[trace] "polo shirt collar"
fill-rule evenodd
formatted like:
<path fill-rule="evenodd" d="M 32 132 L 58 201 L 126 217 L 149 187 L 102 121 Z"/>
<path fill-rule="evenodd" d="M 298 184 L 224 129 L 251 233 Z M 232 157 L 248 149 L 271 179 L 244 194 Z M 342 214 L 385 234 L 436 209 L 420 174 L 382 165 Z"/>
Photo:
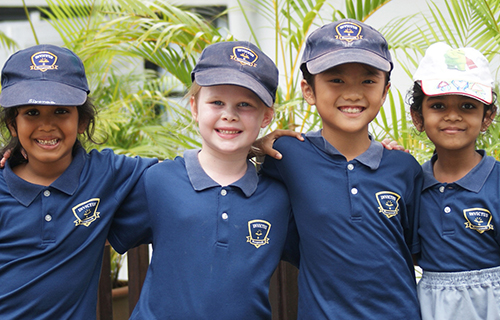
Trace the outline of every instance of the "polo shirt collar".
<path fill-rule="evenodd" d="M 46 190 L 47 186 L 38 185 L 30 183 L 22 179 L 13 172 L 8 161 L 7 162 L 3 171 L 4 178 L 11 194 L 16 200 L 26 207 L 30 205 L 42 190 Z M 76 191 L 79 185 L 79 178 L 85 163 L 85 150 L 80 146 L 76 151 L 72 161 L 68 168 L 62 174 L 49 186 L 69 195 L 73 195 Z"/>
<path fill-rule="evenodd" d="M 485 150 L 476 150 L 482 157 L 481 161 L 468 173 L 464 177 L 454 183 L 463 188 L 472 192 L 478 193 L 481 189 L 485 183 L 493 169 L 496 161 L 493 157 L 486 156 Z M 433 172 L 433 165 L 437 159 L 437 154 L 434 154 L 430 161 L 425 162 L 422 166 L 424 175 L 424 181 L 423 190 L 427 189 L 437 184 L 442 184 L 435 179 Z"/>
<path fill-rule="evenodd" d="M 199 191 L 214 187 L 219 187 L 220 185 L 207 175 L 199 163 L 198 158 L 199 148 L 194 150 L 185 150 L 184 156 L 187 173 L 194 190 Z M 244 193 L 246 197 L 249 197 L 256 191 L 258 182 L 258 175 L 255 166 L 247 159 L 247 170 L 244 176 L 240 179 L 229 185 L 230 186 L 239 188 Z"/>
<path fill-rule="evenodd" d="M 384 148 L 381 143 L 375 141 L 371 135 L 369 136 L 371 143 L 368 149 L 363 153 L 354 159 L 373 170 L 377 170 L 380 165 L 382 159 Z M 313 131 L 306 133 L 306 137 L 317 147 L 321 150 L 328 154 L 332 156 L 341 156 L 345 158 L 342 154 L 325 139 L 321 134 L 322 130 Z"/>

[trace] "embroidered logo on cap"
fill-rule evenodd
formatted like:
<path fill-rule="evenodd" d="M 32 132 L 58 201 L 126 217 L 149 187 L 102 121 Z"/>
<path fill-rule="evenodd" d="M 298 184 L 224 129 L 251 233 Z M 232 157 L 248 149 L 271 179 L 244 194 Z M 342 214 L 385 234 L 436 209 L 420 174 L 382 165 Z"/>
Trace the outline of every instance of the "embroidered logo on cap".
<path fill-rule="evenodd" d="M 269 243 L 269 239 L 268 237 L 271 226 L 271 224 L 264 220 L 258 220 L 254 220 L 248 221 L 248 226 L 249 236 L 247 236 L 247 241 L 253 245 L 257 248 L 264 245 Z"/>
<path fill-rule="evenodd" d="M 388 219 L 398 214 L 399 210 L 399 203 L 400 195 L 393 192 L 387 191 L 376 192 L 376 198 L 379 205 L 378 210 L 379 208 L 379 213 L 383 213 Z"/>
<path fill-rule="evenodd" d="M 30 70 L 35 70 L 39 71 L 44 72 L 48 70 L 53 70 L 59 68 L 56 64 L 57 60 L 57 56 L 47 51 L 40 51 L 42 52 L 38 52 L 31 56 L 31 61 L 33 65 L 30 66 Z"/>
<path fill-rule="evenodd" d="M 336 29 L 337 35 L 335 35 L 335 39 L 351 42 L 355 40 L 359 40 L 363 38 L 364 37 L 360 34 L 362 30 L 362 27 L 357 24 L 350 22 L 345 22 L 337 25 L 335 29 Z"/>
<path fill-rule="evenodd" d="M 238 46 L 233 48 L 233 55 L 230 56 L 231 59 L 236 61 L 242 64 L 243 65 L 247 65 L 249 66 L 256 67 L 256 61 L 258 60 L 258 56 L 255 52 L 250 49 L 245 47 Z"/>
<path fill-rule="evenodd" d="M 469 228 L 475 230 L 481 234 L 486 231 L 495 229 L 491 223 L 492 216 L 489 210 L 481 208 L 472 208 L 463 210 L 464 216 L 467 222 L 464 223 L 466 228 Z"/>
<path fill-rule="evenodd" d="M 83 225 L 87 227 L 93 222 L 100 217 L 97 211 L 100 200 L 99 198 L 94 198 L 83 202 L 72 208 L 74 214 L 77 219 L 74 222 L 76 226 Z"/>
<path fill-rule="evenodd" d="M 464 51 L 460 49 L 451 49 L 446 51 L 444 55 L 445 62 L 448 69 L 454 69 L 464 71 L 468 68 L 468 70 L 478 68 L 474 61 L 467 57 Z"/>

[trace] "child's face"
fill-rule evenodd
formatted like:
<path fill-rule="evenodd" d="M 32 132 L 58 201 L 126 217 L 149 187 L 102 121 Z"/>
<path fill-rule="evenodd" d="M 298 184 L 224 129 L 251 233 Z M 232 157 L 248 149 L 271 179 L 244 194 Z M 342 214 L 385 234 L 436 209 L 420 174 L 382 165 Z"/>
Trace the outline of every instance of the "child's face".
<path fill-rule="evenodd" d="M 191 97 L 191 109 L 193 117 L 198 123 L 203 142 L 203 149 L 212 151 L 222 155 L 237 154 L 246 155 L 259 134 L 260 130 L 269 124 L 273 116 L 273 109 L 268 107 L 251 91 L 242 87 L 231 85 L 221 85 L 217 86 L 202 87 L 197 98 Z"/>
<path fill-rule="evenodd" d="M 481 131 L 485 131 L 492 122 L 491 110 L 484 115 L 484 104 L 475 99 L 459 95 L 444 95 L 442 96 L 425 96 L 422 103 L 422 114 L 421 116 L 412 111 L 412 115 L 413 121 L 417 129 L 422 132 L 425 131 L 430 140 L 432 141 L 438 150 L 450 150 L 475 149 L 475 141 Z"/>
<path fill-rule="evenodd" d="M 56 166 L 67 167 L 72 160 L 72 150 L 78 135 L 85 131 L 85 124 L 79 124 L 79 119 L 77 107 L 47 106 L 45 105 L 41 106 L 33 105 L 18 107 L 18 114 L 15 120 L 15 128 L 10 126 L 9 129 L 12 135 L 18 138 L 29 159 L 28 166 L 39 164 L 50 164 Z"/>
<path fill-rule="evenodd" d="M 369 123 L 375 118 L 384 102 L 390 85 L 386 83 L 386 73 L 375 68 L 359 63 L 349 63 L 340 65 L 318 74 L 314 78 L 314 89 L 304 80 L 301 82 L 304 99 L 311 105 L 315 105 L 322 119 L 324 132 L 353 133 L 366 133 Z"/>

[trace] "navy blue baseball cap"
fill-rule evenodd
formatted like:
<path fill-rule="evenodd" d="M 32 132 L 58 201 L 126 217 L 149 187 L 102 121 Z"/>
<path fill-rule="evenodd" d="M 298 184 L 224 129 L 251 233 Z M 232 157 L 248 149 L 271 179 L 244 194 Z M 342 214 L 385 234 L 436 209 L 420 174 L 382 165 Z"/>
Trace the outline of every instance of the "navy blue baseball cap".
<path fill-rule="evenodd" d="M 230 85 L 236 85 L 249 89 L 259 97 L 267 107 L 272 107 L 274 103 L 278 84 L 279 73 L 275 63 L 256 46 L 250 42 L 240 41 L 228 41 L 215 43 L 206 47 L 203 51 L 195 67 L 191 73 L 191 79 L 201 86 Z"/>
<path fill-rule="evenodd" d="M 306 66 L 310 74 L 318 74 L 338 65 L 349 63 L 360 63 L 368 65 L 385 72 L 389 72 L 393 69 L 393 64 L 386 39 L 382 35 L 382 34 L 370 26 L 353 19 L 344 19 L 325 25 L 311 33 L 307 38 L 305 48 L 302 59 L 301 67 Z"/>
<path fill-rule="evenodd" d="M 0 106 L 6 108 L 27 105 L 78 106 L 85 103 L 89 90 L 83 63 L 77 55 L 68 49 L 48 44 L 42 44 L 18 51 L 9 57 L 4 66 L 1 73 L 1 81 Z"/>

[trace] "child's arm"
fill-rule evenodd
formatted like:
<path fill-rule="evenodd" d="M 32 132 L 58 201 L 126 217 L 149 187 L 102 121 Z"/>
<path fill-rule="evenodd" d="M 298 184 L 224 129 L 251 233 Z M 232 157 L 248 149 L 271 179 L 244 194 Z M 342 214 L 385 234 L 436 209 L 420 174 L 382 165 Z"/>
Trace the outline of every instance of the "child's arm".
<path fill-rule="evenodd" d="M 299 237 L 298 232 L 293 214 L 291 214 L 288 227 L 287 237 L 283 251 L 281 259 L 290 263 L 295 267 L 299 268 L 300 255 L 299 250 Z"/>
<path fill-rule="evenodd" d="M 252 144 L 251 156 L 261 156 L 268 155 L 278 160 L 280 160 L 282 157 L 281 153 L 274 149 L 273 146 L 275 140 L 282 136 L 289 136 L 296 137 L 299 141 L 304 141 L 304 139 L 300 132 L 296 132 L 291 130 L 282 130 L 278 129 L 255 141 L 253 145 Z"/>
<path fill-rule="evenodd" d="M 413 265 L 414 264 L 416 266 L 418 266 L 418 258 L 419 254 L 412 254 Z"/>

